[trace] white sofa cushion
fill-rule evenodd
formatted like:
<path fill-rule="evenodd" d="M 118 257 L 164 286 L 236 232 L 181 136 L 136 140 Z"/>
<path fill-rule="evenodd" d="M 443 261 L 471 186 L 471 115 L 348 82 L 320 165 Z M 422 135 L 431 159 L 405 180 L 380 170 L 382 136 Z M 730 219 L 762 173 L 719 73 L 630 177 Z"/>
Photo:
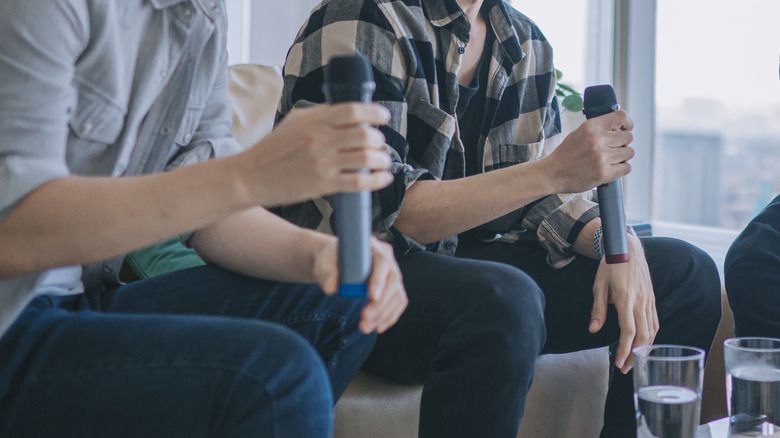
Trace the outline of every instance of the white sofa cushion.
<path fill-rule="evenodd" d="M 272 130 L 276 112 L 280 98 L 283 82 L 280 67 L 249 64 L 244 65 L 236 65 L 229 67 L 229 95 L 233 105 L 233 121 L 232 130 L 239 143 L 245 148 L 251 147 Z"/>

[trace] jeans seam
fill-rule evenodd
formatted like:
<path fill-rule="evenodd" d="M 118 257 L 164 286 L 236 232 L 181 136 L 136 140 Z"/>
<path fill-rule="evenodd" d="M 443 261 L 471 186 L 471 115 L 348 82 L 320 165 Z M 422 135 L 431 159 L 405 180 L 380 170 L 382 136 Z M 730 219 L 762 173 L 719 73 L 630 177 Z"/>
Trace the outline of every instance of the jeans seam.
<path fill-rule="evenodd" d="M 342 335 L 347 322 L 346 319 L 327 314 L 315 314 L 304 317 L 289 318 L 279 321 L 279 324 L 281 324 L 291 328 L 296 324 L 316 322 L 317 323 L 323 323 L 332 324 L 337 327 L 339 342 L 338 341 L 339 349 L 332 355 L 331 360 L 327 363 L 324 362 L 324 358 L 320 356 L 324 363 L 328 372 L 335 370 L 338 363 L 337 358 L 340 352 L 343 351 L 346 344 L 346 337 Z"/>
<path fill-rule="evenodd" d="M 316 314 L 301 315 L 290 318 L 286 318 L 278 320 L 278 324 L 286 325 L 304 322 L 324 322 L 333 323 L 342 329 L 346 323 L 345 319 L 334 314 L 314 313 Z"/>

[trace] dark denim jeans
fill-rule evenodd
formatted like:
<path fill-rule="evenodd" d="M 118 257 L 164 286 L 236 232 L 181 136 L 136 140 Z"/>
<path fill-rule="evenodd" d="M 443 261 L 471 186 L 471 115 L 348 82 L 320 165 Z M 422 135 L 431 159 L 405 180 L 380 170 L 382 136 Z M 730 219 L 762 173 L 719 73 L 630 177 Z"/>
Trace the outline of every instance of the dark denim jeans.
<path fill-rule="evenodd" d="M 376 346 L 365 366 L 370 370 L 403 382 L 424 384 L 419 435 L 425 438 L 515 438 L 523 413 L 526 395 L 531 383 L 536 358 L 539 353 L 561 353 L 612 345 L 619 339 L 618 319 L 614 307 L 610 307 L 606 326 L 597 335 L 588 332 L 593 301 L 592 289 L 598 262 L 581 256 L 563 269 L 553 270 L 546 264 L 544 249 L 536 242 L 506 243 L 496 242 L 459 248 L 457 258 L 427 253 L 410 254 L 399 260 L 410 301 L 409 306 L 397 325 L 378 337 Z M 720 318 L 720 286 L 716 268 L 711 258 L 699 249 L 678 240 L 646 237 L 643 241 L 654 286 L 661 327 L 655 342 L 690 345 L 709 350 Z M 620 438 L 636 436 L 632 376 L 615 372 L 611 381 L 606 407 L 603 437 Z"/>
<path fill-rule="evenodd" d="M 146 280 L 113 290 L 67 298 L 41 297 L 34 300 L 0 342 L 0 436 L 5 437 L 212 437 L 329 437 L 332 433 L 332 405 L 369 354 L 376 337 L 360 334 L 357 324 L 364 301 L 325 296 L 317 287 L 251 279 L 208 265 Z"/>

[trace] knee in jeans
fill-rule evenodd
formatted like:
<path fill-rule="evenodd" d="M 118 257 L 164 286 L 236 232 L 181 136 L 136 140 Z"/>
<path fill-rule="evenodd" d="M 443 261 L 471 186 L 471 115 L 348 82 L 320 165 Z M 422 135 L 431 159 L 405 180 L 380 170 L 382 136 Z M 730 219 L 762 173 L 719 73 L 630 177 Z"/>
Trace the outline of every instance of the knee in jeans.
<path fill-rule="evenodd" d="M 689 265 L 691 267 L 688 275 L 695 278 L 700 287 L 694 291 L 700 295 L 698 297 L 700 304 L 706 310 L 705 314 L 709 316 L 716 326 L 720 320 L 721 314 L 721 286 L 719 273 L 714 261 L 706 252 L 699 248 L 686 243 L 690 260 Z M 692 289 L 691 293 L 695 293 Z"/>
<path fill-rule="evenodd" d="M 672 278 L 674 283 L 681 285 L 687 285 L 679 291 L 687 296 L 677 296 L 696 308 L 695 316 L 700 324 L 708 322 L 715 328 L 720 320 L 721 314 L 721 290 L 720 277 L 714 261 L 706 252 L 699 248 L 686 242 L 674 239 L 662 239 L 660 243 L 660 249 L 665 256 L 652 259 L 656 264 L 661 263 L 661 272 L 668 278 Z M 699 318 L 706 318 L 708 321 L 703 321 Z"/>
<path fill-rule="evenodd" d="M 658 238 L 654 243 L 655 251 L 662 253 L 663 257 L 656 257 L 652 259 L 656 265 L 661 264 L 662 271 L 669 275 L 674 275 L 680 278 L 695 278 L 702 289 L 714 290 L 719 289 L 720 283 L 718 270 L 712 258 L 703 250 L 691 244 L 680 240 L 667 238 Z"/>
<path fill-rule="evenodd" d="M 310 409 L 320 409 L 326 412 L 333 408 L 332 393 L 329 378 L 324 365 L 318 353 L 304 338 L 289 330 L 280 328 L 279 332 L 272 336 L 266 336 L 262 343 L 272 342 L 272 347 L 256 350 L 252 366 L 267 370 L 269 366 L 275 367 L 276 384 L 266 388 L 274 398 L 287 397 L 299 400 L 305 400 Z M 269 353 L 273 354 L 276 358 L 268 358 Z"/>
<path fill-rule="evenodd" d="M 546 334 L 544 319 L 544 296 L 539 286 L 526 274 L 521 271 L 511 267 L 506 267 L 497 273 L 493 273 L 489 282 L 490 293 L 485 297 L 484 308 L 484 314 L 485 324 L 491 334 L 497 336 L 510 359 L 523 362 L 534 361 L 540 352 L 545 342 Z"/>

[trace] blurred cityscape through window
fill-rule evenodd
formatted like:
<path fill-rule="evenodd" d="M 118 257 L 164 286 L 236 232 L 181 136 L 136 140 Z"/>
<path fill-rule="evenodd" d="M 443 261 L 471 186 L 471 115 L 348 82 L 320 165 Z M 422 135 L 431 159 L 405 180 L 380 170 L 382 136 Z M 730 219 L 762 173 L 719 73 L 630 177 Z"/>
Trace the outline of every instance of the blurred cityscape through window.
<path fill-rule="evenodd" d="M 780 190 L 780 80 L 778 76 L 778 56 L 780 52 L 780 2 L 776 0 L 658 0 L 656 70 L 656 122 L 654 188 L 654 219 L 690 224 L 742 229 Z"/>

